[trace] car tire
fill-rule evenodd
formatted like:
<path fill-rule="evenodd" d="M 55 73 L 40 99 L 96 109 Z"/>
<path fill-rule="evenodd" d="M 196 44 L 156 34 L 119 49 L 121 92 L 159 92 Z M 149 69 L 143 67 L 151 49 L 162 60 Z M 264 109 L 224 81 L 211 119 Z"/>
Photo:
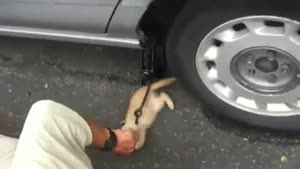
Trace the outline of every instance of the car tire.
<path fill-rule="evenodd" d="M 188 90 L 202 101 L 207 109 L 213 112 L 253 126 L 283 130 L 300 130 L 300 114 L 284 115 L 280 116 L 266 115 L 252 112 L 247 109 L 241 109 L 229 104 L 223 99 L 219 97 L 213 92 L 208 87 L 204 80 L 200 78 L 196 64 L 196 56 L 199 46 L 203 41 L 204 38 L 213 30 L 223 24 L 235 19 L 251 16 L 278 16 L 300 21 L 300 13 L 288 10 L 270 9 L 264 8 L 266 9 L 238 8 L 223 8 L 220 6 L 204 8 L 202 10 L 198 10 L 196 6 L 192 4 L 185 7 L 177 17 L 169 31 L 165 44 L 166 54 L 168 65 L 172 72 L 174 72 L 178 79 L 186 86 Z"/>

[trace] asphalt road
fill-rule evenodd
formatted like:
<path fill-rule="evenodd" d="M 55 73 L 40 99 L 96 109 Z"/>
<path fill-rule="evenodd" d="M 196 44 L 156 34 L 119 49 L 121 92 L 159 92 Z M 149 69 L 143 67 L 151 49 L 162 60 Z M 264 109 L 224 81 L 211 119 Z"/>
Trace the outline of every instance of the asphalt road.
<path fill-rule="evenodd" d="M 139 86 L 139 67 L 140 59 L 137 51 L 132 50 L 106 47 L 23 39 L 6 38 L 0 37 L 0 134 L 16 137 L 20 135 L 27 113 L 32 103 L 41 99 L 50 99 L 60 102 L 106 126 L 114 128 L 120 127 L 119 123 L 124 118 L 130 96 Z M 166 91 L 175 99 L 176 111 L 166 109 L 161 113 L 155 126 L 151 129 L 147 143 L 143 149 L 130 158 L 122 158 L 109 153 L 104 153 L 91 149 L 87 150 L 96 169 L 135 169 L 139 168 L 148 169 L 154 168 L 167 169 L 256 169 L 296 169 L 300 168 L 300 137 L 292 136 L 288 133 L 281 133 L 252 128 L 215 116 L 211 113 L 203 111 L 201 104 L 184 91 L 182 86 L 178 83 Z"/>

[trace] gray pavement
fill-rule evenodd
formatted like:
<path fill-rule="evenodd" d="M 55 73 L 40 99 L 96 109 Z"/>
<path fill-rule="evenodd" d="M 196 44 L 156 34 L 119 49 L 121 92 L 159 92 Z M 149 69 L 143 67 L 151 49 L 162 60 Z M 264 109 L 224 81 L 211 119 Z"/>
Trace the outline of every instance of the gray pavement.
<path fill-rule="evenodd" d="M 120 127 L 119 122 L 124 118 L 130 96 L 139 86 L 139 75 L 138 75 L 140 59 L 137 51 L 126 49 L 45 41 L 0 37 L 0 133 L 17 138 L 21 132 L 27 113 L 32 103 L 41 99 L 52 99 L 66 105 L 88 117 L 95 119 L 99 123 L 114 128 Z M 186 93 L 179 83 L 166 90 L 175 99 L 176 111 L 164 110 L 160 115 L 156 124 L 151 130 L 145 147 L 130 158 L 122 158 L 109 153 L 104 153 L 88 148 L 87 152 L 90 156 L 95 169 L 135 169 L 139 168 L 148 169 L 154 168 L 165 169 L 181 169 L 185 168 L 194 169 L 281 169 L 300 169 L 300 137 L 291 136 L 287 133 L 280 133 L 252 128 L 215 116 L 208 112 L 204 112 L 200 103 Z"/>

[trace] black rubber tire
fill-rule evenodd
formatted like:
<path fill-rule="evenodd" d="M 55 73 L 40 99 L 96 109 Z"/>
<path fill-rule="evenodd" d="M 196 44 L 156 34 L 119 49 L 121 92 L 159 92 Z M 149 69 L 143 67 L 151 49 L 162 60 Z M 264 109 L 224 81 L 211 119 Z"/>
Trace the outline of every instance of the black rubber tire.
<path fill-rule="evenodd" d="M 166 41 L 166 53 L 168 66 L 175 75 L 191 92 L 197 96 L 206 107 L 208 109 L 212 112 L 217 113 L 248 124 L 254 126 L 274 129 L 283 130 L 289 130 L 300 131 L 300 116 L 282 117 L 275 117 L 258 115 L 238 109 L 224 102 L 212 93 L 201 80 L 196 70 L 195 57 L 198 46 L 203 38 L 213 29 L 221 24 L 233 19 L 245 16 L 254 15 L 271 15 L 280 16 L 293 19 L 300 21 L 300 12 L 294 12 L 288 9 L 281 10 L 277 8 L 269 9 L 265 8 L 262 10 L 244 7 L 229 8 L 215 5 L 214 8 L 212 4 L 207 8 L 201 6 L 202 10 L 199 10 L 195 4 L 190 4 L 179 14 L 169 31 Z"/>

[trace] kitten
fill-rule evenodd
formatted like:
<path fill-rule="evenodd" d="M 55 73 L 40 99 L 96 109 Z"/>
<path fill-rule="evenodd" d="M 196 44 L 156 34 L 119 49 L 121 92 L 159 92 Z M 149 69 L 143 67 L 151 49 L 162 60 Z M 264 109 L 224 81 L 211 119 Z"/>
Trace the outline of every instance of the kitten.
<path fill-rule="evenodd" d="M 145 142 L 147 129 L 151 127 L 155 120 L 158 114 L 164 107 L 166 105 L 172 110 L 174 110 L 174 104 L 171 98 L 164 92 L 160 92 L 156 90 L 170 85 L 177 80 L 174 78 L 166 78 L 168 79 L 163 79 L 156 82 L 152 84 L 149 90 L 148 96 L 145 98 L 147 92 L 148 86 L 145 86 L 136 91 L 132 98 L 131 98 L 125 121 L 124 121 L 122 129 L 131 129 L 137 132 L 139 139 L 135 147 L 136 150 L 142 148 Z M 138 119 L 138 124 L 136 124 L 136 120 L 135 111 L 139 110 L 141 108 L 142 115 Z M 141 107 L 143 102 L 144 98 L 146 99 L 143 107 Z"/>

